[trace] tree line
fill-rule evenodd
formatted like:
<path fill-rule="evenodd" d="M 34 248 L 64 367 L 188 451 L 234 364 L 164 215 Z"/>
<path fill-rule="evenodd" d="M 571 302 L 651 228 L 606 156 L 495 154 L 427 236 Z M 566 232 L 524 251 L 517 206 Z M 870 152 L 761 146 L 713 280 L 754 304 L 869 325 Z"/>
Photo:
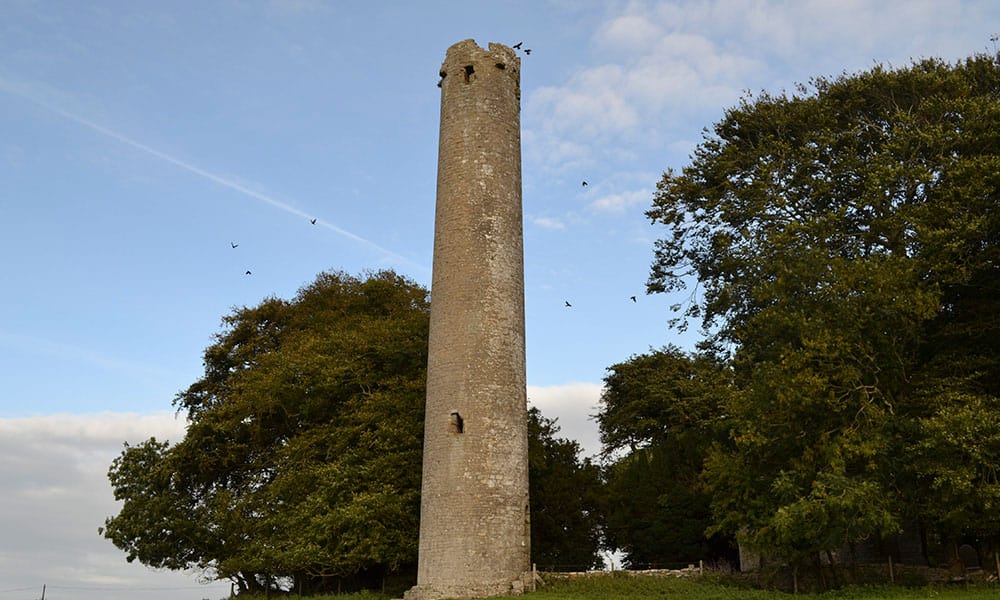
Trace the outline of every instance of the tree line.
<path fill-rule="evenodd" d="M 959 541 L 975 541 L 987 555 L 1000 549 L 1000 249 L 1000 56 L 977 55 L 951 65 L 935 60 L 814 80 L 790 93 L 747 95 L 705 134 L 687 167 L 663 174 L 647 216 L 660 231 L 647 288 L 652 293 L 688 291 L 666 324 L 681 331 L 696 323 L 703 335 L 695 351 L 670 346 L 638 354 L 608 368 L 598 416 L 603 450 L 599 459 L 583 458 L 578 443 L 559 437 L 557 423 L 532 409 L 529 420 L 532 554 L 538 565 L 598 566 L 604 550 L 621 551 L 628 566 L 667 565 L 714 558 L 733 561 L 736 544 L 794 568 L 817 566 L 821 557 L 866 542 L 891 555 L 890 539 L 905 528 L 920 529 L 928 564 L 956 561 Z M 280 588 L 313 592 L 379 585 L 387 576 L 412 576 L 416 555 L 429 296 L 427 289 L 389 270 L 359 276 L 325 272 L 290 300 L 272 298 L 229 314 L 204 356 L 204 375 L 174 399 L 190 422 L 185 438 L 173 444 L 153 439 L 123 449 L 108 473 L 121 512 L 107 519 L 100 532 L 133 559 L 156 568 L 206 570 L 210 577 L 232 579 L 243 592 Z"/>
<path fill-rule="evenodd" d="M 657 241 L 649 285 L 651 292 L 694 288 L 688 301 L 676 307 L 675 327 L 698 321 L 704 335 L 696 353 L 687 355 L 671 349 L 638 357 L 611 369 L 602 419 L 606 443 L 675 458 L 694 449 L 687 471 L 710 513 L 704 522 L 708 535 L 732 535 L 741 545 L 796 567 L 818 564 L 820 556 L 863 542 L 882 543 L 908 526 L 923 533 L 928 562 L 956 562 L 959 539 L 970 539 L 991 555 L 1000 544 L 1000 480 L 1000 346 L 1000 56 L 977 55 L 954 64 L 925 59 L 900 70 L 877 67 L 861 74 L 816 79 L 791 94 L 747 96 L 707 133 L 686 168 L 664 174 L 647 215 L 668 233 Z"/>

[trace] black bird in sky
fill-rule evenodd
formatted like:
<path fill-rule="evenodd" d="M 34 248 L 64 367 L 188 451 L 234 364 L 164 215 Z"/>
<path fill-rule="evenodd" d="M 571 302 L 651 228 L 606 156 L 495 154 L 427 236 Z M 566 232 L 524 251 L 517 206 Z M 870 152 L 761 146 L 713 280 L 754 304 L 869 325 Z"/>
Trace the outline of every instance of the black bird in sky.
<path fill-rule="evenodd" d="M 239 244 L 235 243 L 236 242 L 231 242 L 231 247 L 235 249 L 236 248 L 237 248 Z"/>
<path fill-rule="evenodd" d="M 637 299 L 635 295 L 634 295 L 629 298 L 635 303 L 637 302 Z"/>
<path fill-rule="evenodd" d="M 314 225 L 316 224 L 317 220 L 316 218 L 312 218 L 314 219 L 310 219 L 310 223 Z"/>
<path fill-rule="evenodd" d="M 524 51 L 526 55 L 530 55 L 532 50 L 530 49 L 525 49 Z"/>
<path fill-rule="evenodd" d="M 588 186 L 588 182 L 586 181 L 582 181 L 582 186 Z"/>
<path fill-rule="evenodd" d="M 249 270 L 248 270 L 244 273 L 247 275 L 251 275 L 253 273 Z"/>
<path fill-rule="evenodd" d="M 523 43 L 524 42 L 519 42 L 511 47 L 514 49 L 520 49 Z"/>
<path fill-rule="evenodd" d="M 572 307 L 572 305 L 567 301 L 565 301 L 565 307 Z"/>

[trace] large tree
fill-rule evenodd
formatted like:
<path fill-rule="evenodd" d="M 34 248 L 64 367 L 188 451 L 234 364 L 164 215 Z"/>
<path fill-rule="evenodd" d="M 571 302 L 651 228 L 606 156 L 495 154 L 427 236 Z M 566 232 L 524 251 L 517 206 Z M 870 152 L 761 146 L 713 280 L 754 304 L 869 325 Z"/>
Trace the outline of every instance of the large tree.
<path fill-rule="evenodd" d="M 898 530 L 903 519 L 948 520 L 954 531 L 962 531 L 995 500 L 996 474 L 987 466 L 996 454 L 996 421 L 988 416 L 997 404 L 1000 270 L 1000 56 L 978 55 L 952 65 L 928 59 L 897 70 L 878 66 L 867 72 L 814 81 L 791 94 L 747 96 L 707 133 L 687 168 L 663 175 L 649 217 L 669 230 L 657 243 L 649 290 L 670 291 L 697 284 L 675 325 L 699 318 L 708 335 L 705 347 L 732 361 L 737 389 L 726 408 L 732 437 L 712 452 L 707 475 L 718 530 L 737 533 L 743 542 L 798 563 L 849 542 Z M 945 433 L 955 423 L 976 423 L 958 436 Z M 971 510 L 941 514 L 941 506 L 958 504 Z M 955 457 L 969 457 L 974 465 L 953 463 Z"/>
<path fill-rule="evenodd" d="M 576 441 L 557 437 L 560 430 L 555 419 L 545 418 L 537 407 L 532 407 L 528 412 L 531 545 L 532 562 L 543 570 L 588 570 L 602 565 L 603 561 L 600 555 L 602 523 L 601 502 L 602 483 L 600 468 L 588 458 L 581 458 L 582 450 Z"/>
<path fill-rule="evenodd" d="M 124 502 L 119 514 L 107 520 L 102 533 L 134 559 L 153 567 L 212 569 L 216 577 L 233 579 L 246 591 L 280 584 L 319 590 L 350 579 L 362 584 L 415 563 L 416 555 L 424 387 L 429 303 L 426 289 L 389 271 L 358 278 L 342 273 L 323 273 L 290 301 L 270 297 L 255 307 L 239 309 L 224 319 L 224 328 L 204 354 L 205 374 L 174 400 L 190 421 L 185 438 L 173 446 L 153 440 L 125 449 L 108 472 L 117 499 Z"/>
<path fill-rule="evenodd" d="M 706 531 L 711 525 L 708 496 L 701 482 L 704 462 L 711 445 L 725 436 L 723 408 L 731 388 L 731 371 L 708 354 L 689 354 L 674 346 L 632 357 L 627 361 L 609 367 L 597 417 L 606 461 L 606 544 L 623 552 L 625 565 L 634 568 L 685 565 L 703 559 L 731 559 L 731 539 L 721 535 L 707 536 Z"/>

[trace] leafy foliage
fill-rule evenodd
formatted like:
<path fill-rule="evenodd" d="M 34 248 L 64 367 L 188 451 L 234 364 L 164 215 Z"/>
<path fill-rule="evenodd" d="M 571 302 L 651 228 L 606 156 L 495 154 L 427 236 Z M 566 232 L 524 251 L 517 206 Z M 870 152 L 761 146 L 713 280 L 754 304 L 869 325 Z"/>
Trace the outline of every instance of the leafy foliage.
<path fill-rule="evenodd" d="M 706 455 L 713 442 L 724 438 L 725 432 L 721 427 L 724 404 L 731 389 L 731 371 L 708 355 L 689 355 L 673 347 L 637 356 L 609 368 L 598 416 L 605 456 L 613 461 L 606 468 L 607 544 L 623 551 L 626 565 L 635 568 L 684 565 L 703 559 L 727 558 L 730 553 L 729 539 L 724 536 L 707 537 L 705 533 L 712 523 L 708 497 L 700 480 Z"/>
<path fill-rule="evenodd" d="M 988 414 L 996 404 L 1000 378 L 998 317 L 1000 212 L 1000 56 L 980 55 L 952 65 L 929 59 L 895 71 L 878 66 L 867 73 L 815 80 L 792 95 L 747 96 L 714 127 L 681 173 L 665 173 L 648 216 L 668 229 L 667 237 L 659 240 L 649 282 L 650 291 L 678 290 L 696 280 L 699 286 L 672 324 L 681 328 L 698 318 L 709 336 L 703 347 L 733 365 L 735 389 L 725 407 L 730 436 L 710 451 L 705 475 L 718 531 L 736 532 L 744 543 L 798 563 L 822 550 L 896 531 L 904 517 L 964 530 L 976 527 L 986 505 L 994 506 L 994 477 L 987 465 L 994 456 L 997 423 Z"/>
<path fill-rule="evenodd" d="M 602 513 L 600 496 L 602 483 L 600 469 L 587 458 L 580 460 L 581 448 L 577 442 L 557 437 L 559 429 L 554 419 L 545 418 L 537 408 L 533 407 L 528 412 L 530 503 L 532 561 L 542 570 L 588 570 L 602 565 L 600 554 Z"/>
<path fill-rule="evenodd" d="M 419 501 L 423 402 L 429 304 L 425 288 L 385 270 L 361 279 L 341 273 L 323 273 L 291 302 L 272 298 L 223 318 L 225 328 L 205 352 L 205 375 L 175 399 L 190 421 L 186 437 L 174 446 L 152 440 L 124 451 L 108 472 L 117 499 L 123 501 L 121 513 L 107 520 L 101 532 L 134 559 L 154 567 L 213 569 L 217 577 L 234 579 L 245 591 L 274 586 L 283 578 L 311 590 L 325 589 L 336 580 L 357 580 L 399 570 L 415 562 Z"/>

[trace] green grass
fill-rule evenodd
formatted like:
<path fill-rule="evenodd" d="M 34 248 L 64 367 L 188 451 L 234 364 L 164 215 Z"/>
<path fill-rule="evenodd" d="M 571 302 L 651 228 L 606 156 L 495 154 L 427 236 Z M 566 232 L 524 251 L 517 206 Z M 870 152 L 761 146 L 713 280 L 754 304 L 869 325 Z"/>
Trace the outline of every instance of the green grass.
<path fill-rule="evenodd" d="M 666 599 L 705 600 L 764 600 L 777 598 L 790 600 L 794 599 L 825 600 L 912 600 L 926 598 L 937 598 L 943 600 L 994 600 L 1000 596 L 1000 588 L 994 585 L 964 586 L 934 586 L 911 588 L 883 586 L 873 587 L 853 587 L 817 594 L 801 594 L 797 595 L 771 590 L 752 589 L 712 576 L 701 578 L 680 579 L 659 577 L 627 576 L 593 577 L 551 582 L 532 594 L 525 596 L 525 600 L 639 600 Z"/>
<path fill-rule="evenodd" d="M 896 586 L 857 586 L 822 593 L 793 595 L 785 592 L 749 588 L 735 580 L 710 575 L 700 578 L 680 578 L 618 575 L 559 579 L 551 578 L 535 592 L 521 597 L 526 600 L 761 600 L 912 600 L 932 598 L 942 600 L 994 600 L 1000 597 L 1000 586 L 993 584 L 942 584 L 911 588 Z M 341 595 L 311 596 L 308 600 L 390 600 L 393 596 L 368 592 Z M 271 597 L 293 600 L 297 596 L 276 596 Z"/>

